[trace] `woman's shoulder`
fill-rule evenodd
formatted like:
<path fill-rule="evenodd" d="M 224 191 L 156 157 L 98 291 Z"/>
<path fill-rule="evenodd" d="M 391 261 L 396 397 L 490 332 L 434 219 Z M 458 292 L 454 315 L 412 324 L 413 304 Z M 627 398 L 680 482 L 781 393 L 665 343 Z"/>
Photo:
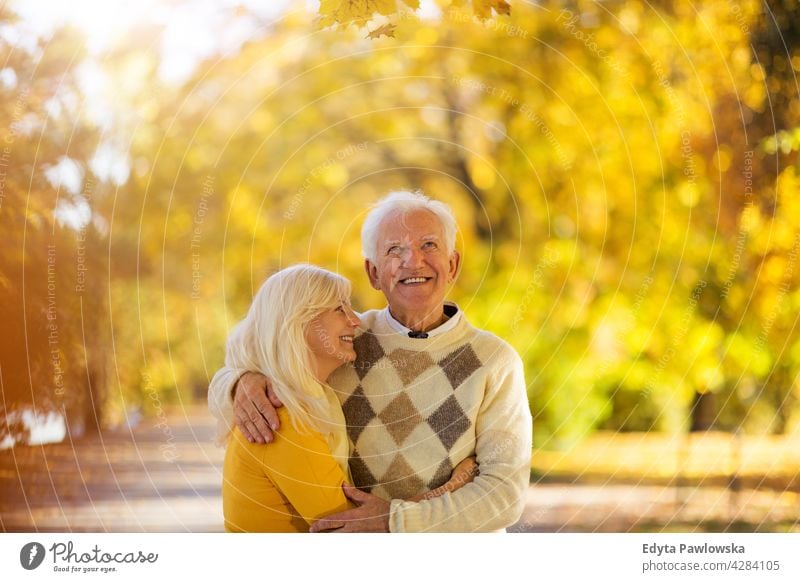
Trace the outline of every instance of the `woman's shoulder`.
<path fill-rule="evenodd" d="M 301 451 L 310 451 L 315 452 L 322 447 L 327 448 L 327 442 L 324 436 L 320 433 L 299 423 L 295 425 L 287 408 L 285 406 L 277 409 L 278 417 L 280 424 L 279 428 L 275 433 L 275 440 L 271 444 L 276 449 L 293 449 L 296 454 L 299 448 Z"/>
<path fill-rule="evenodd" d="M 286 407 L 281 407 L 276 409 L 280 425 L 278 430 L 274 432 L 275 437 L 273 441 L 267 444 L 257 443 L 251 443 L 236 426 L 232 432 L 227 446 L 241 450 L 247 455 L 259 458 L 282 452 L 287 448 L 307 450 L 316 450 L 320 444 L 326 445 L 326 441 L 323 435 L 316 431 L 299 426 L 295 426 Z"/>

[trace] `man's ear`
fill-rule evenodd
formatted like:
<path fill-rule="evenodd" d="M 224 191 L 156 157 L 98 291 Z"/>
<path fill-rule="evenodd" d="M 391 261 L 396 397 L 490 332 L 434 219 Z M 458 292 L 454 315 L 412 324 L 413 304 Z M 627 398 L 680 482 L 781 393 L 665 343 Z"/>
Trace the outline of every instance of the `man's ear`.
<path fill-rule="evenodd" d="M 454 282 L 459 272 L 460 268 L 460 255 L 458 251 L 454 250 L 451 254 L 449 262 L 449 281 L 450 283 Z"/>
<path fill-rule="evenodd" d="M 378 271 L 377 266 L 373 264 L 369 259 L 365 259 L 364 264 L 365 270 L 372 286 L 375 290 L 380 290 Z"/>

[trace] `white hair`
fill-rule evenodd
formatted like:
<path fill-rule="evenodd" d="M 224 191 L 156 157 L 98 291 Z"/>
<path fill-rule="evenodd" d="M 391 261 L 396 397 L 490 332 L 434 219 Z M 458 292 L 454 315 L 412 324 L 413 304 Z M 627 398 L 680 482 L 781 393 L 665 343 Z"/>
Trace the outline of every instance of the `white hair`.
<path fill-rule="evenodd" d="M 422 210 L 430 212 L 438 218 L 443 227 L 446 249 L 448 256 L 455 250 L 455 245 L 457 226 L 454 214 L 449 206 L 443 202 L 431 199 L 420 192 L 402 191 L 393 191 L 373 205 L 364 222 L 361 233 L 362 256 L 373 263 L 377 263 L 378 239 L 380 227 L 385 218 L 397 211 L 407 212 Z"/>
<path fill-rule="evenodd" d="M 237 325 L 228 338 L 225 365 L 231 368 L 260 372 L 271 379 L 274 391 L 286 408 L 294 425 L 299 428 L 309 428 L 324 434 L 330 434 L 338 428 L 330 426 L 331 413 L 324 395 L 324 386 L 313 374 L 312 355 L 306 339 L 306 330 L 313 319 L 324 311 L 336 308 L 342 301 L 349 302 L 351 289 L 350 282 L 342 276 L 312 265 L 299 264 L 284 269 L 270 276 L 256 294 L 245 318 Z"/>

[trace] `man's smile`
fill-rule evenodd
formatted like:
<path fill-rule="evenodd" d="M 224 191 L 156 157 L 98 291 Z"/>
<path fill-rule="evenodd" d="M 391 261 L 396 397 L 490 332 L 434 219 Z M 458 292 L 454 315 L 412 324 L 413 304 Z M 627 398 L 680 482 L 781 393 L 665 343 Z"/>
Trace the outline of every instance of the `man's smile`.
<path fill-rule="evenodd" d="M 432 277 L 412 277 L 408 278 L 402 279 L 399 282 L 404 285 L 420 285 L 428 282 L 434 278 Z"/>

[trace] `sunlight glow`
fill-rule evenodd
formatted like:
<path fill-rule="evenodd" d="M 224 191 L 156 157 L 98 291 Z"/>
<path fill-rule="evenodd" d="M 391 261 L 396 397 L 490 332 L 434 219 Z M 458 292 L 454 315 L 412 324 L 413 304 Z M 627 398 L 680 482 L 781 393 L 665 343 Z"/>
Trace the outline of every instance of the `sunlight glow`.
<path fill-rule="evenodd" d="M 24 22 L 26 30 L 43 39 L 49 38 L 58 27 L 66 24 L 77 28 L 85 38 L 90 55 L 98 56 L 124 42 L 144 26 L 149 25 L 163 30 L 160 46 L 151 47 L 160 54 L 160 74 L 167 81 L 178 83 L 186 79 L 199 61 L 215 54 L 237 49 L 258 32 L 259 27 L 280 18 L 289 5 L 288 0 L 273 0 L 266 2 L 259 0 L 139 0 L 132 2 L 105 0 L 40 0 L 36 2 L 17 0 L 12 6 Z M 237 17 L 251 14 L 253 18 Z"/>

